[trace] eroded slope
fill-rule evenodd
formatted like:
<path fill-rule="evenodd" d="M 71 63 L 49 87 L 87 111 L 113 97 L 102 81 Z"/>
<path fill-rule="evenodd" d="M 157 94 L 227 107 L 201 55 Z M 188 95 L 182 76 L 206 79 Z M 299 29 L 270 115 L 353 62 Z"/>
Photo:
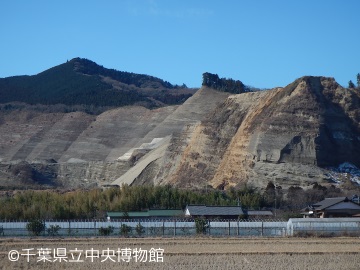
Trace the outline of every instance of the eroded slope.
<path fill-rule="evenodd" d="M 209 183 L 213 186 L 219 188 L 226 188 L 252 182 L 255 186 L 264 186 L 270 180 L 286 185 L 298 184 L 306 185 L 314 181 L 321 181 L 326 179 L 322 167 L 338 165 L 346 161 L 360 166 L 360 157 L 356 154 L 360 152 L 359 113 L 359 94 L 353 89 L 344 89 L 331 78 L 317 77 L 303 77 L 284 88 L 279 88 L 264 92 L 247 93 L 231 96 L 222 104 L 200 125 L 196 127 L 181 155 L 179 165 L 167 179 L 168 182 L 181 186 L 195 186 L 202 187 Z"/>

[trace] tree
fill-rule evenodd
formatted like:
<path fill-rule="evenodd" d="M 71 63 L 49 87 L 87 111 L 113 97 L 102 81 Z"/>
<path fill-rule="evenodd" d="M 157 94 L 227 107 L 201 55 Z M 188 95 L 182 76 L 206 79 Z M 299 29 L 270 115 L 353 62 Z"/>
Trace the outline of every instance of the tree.
<path fill-rule="evenodd" d="M 208 72 L 204 72 L 206 73 L 203 73 L 203 80 L 202 85 L 216 89 L 220 91 L 238 94 L 245 92 L 245 85 L 240 81 L 236 81 L 232 79 L 221 78 L 216 74 L 212 74 Z"/>
<path fill-rule="evenodd" d="M 275 194 L 276 196 L 275 190 L 275 186 L 272 181 L 269 181 L 265 190 L 263 194 L 264 202 L 267 206 L 273 207 L 275 202 Z"/>
<path fill-rule="evenodd" d="M 360 73 L 358 73 L 357 76 L 357 87 L 360 87 Z"/>
<path fill-rule="evenodd" d="M 139 221 L 135 229 L 135 230 L 138 235 L 139 236 L 143 235 L 145 232 L 145 230 L 144 225 L 143 227 Z"/>
<path fill-rule="evenodd" d="M 355 88 L 355 84 L 350 80 L 348 83 L 348 88 Z M 358 80 L 358 84 L 359 86 L 359 82 Z"/>
<path fill-rule="evenodd" d="M 35 236 L 39 236 L 42 232 L 44 232 L 46 227 L 43 221 L 41 220 L 36 219 L 31 221 L 26 224 L 26 228 L 29 232 L 30 233 Z"/>
<path fill-rule="evenodd" d="M 204 218 L 197 218 L 195 219 L 196 233 L 199 234 L 206 234 L 208 228 L 210 228 L 210 224 L 209 224 L 208 220 L 207 220 Z"/>
<path fill-rule="evenodd" d="M 292 186 L 290 187 L 289 187 L 287 195 L 287 204 L 290 208 L 292 210 L 298 210 L 306 206 L 306 194 L 304 190 L 299 186 Z"/>
<path fill-rule="evenodd" d="M 267 186 L 263 194 L 264 202 L 266 206 L 277 208 L 281 205 L 283 198 L 283 193 L 282 188 L 280 185 L 276 185 L 271 181 L 269 181 Z"/>
<path fill-rule="evenodd" d="M 326 196 L 327 189 L 326 187 L 321 185 L 316 182 L 313 185 L 312 189 L 308 189 L 305 191 L 307 199 L 306 202 L 307 204 L 311 204 L 324 200 Z"/>

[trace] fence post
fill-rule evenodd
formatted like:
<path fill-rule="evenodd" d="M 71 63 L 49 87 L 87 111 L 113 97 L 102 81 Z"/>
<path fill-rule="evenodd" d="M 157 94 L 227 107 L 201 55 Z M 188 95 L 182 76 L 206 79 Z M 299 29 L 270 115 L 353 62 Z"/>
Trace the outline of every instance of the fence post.
<path fill-rule="evenodd" d="M 174 220 L 174 238 L 176 235 L 176 220 Z"/>
<path fill-rule="evenodd" d="M 261 236 L 263 236 L 264 230 L 264 224 L 262 223 L 264 223 L 262 220 L 261 225 Z"/>
<path fill-rule="evenodd" d="M 43 220 L 44 229 L 43 234 L 44 237 L 46 234 L 46 222 L 47 221 Z"/>
<path fill-rule="evenodd" d="M 237 220 L 237 236 L 239 236 L 240 235 L 239 230 L 239 220 Z"/>
<path fill-rule="evenodd" d="M 94 220 L 94 231 L 95 237 L 97 235 L 96 226 L 96 220 Z"/>
<path fill-rule="evenodd" d="M 228 221 L 228 236 L 230 236 L 230 221 Z"/>
<path fill-rule="evenodd" d="M 165 234 L 165 227 L 164 222 L 163 220 L 162 233 L 163 237 Z"/>

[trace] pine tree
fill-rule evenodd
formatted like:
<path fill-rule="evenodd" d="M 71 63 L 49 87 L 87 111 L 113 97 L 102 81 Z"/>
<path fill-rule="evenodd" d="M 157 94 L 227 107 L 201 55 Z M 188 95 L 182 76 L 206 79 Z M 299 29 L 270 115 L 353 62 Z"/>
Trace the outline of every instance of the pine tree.
<path fill-rule="evenodd" d="M 348 88 L 355 88 L 355 87 L 354 83 L 350 80 L 348 83 Z M 358 83 L 359 85 L 359 82 Z"/>

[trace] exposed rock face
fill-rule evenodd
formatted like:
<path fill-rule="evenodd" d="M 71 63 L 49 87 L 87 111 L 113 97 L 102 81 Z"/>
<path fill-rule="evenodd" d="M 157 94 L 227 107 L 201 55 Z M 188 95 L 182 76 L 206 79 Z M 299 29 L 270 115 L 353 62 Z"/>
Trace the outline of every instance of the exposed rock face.
<path fill-rule="evenodd" d="M 0 157 L 2 162 L 21 160 L 25 160 L 31 162 L 38 160 L 43 160 L 52 159 L 57 162 L 80 161 L 113 161 L 130 148 L 135 146 L 152 130 L 177 108 L 177 106 L 172 106 L 151 110 L 140 107 L 131 106 L 108 111 L 96 117 L 82 112 L 68 113 L 60 113 L 48 114 L 25 111 L 14 112 L 9 115 L 4 115 L 5 120 L 5 124 L 0 126 L 1 137 L 0 144 Z"/>
<path fill-rule="evenodd" d="M 13 166 L 25 160 L 34 172 L 34 183 L 58 185 L 65 187 L 88 186 L 109 181 L 113 181 L 128 170 L 131 164 L 127 162 L 117 161 L 118 157 L 122 155 L 131 148 L 139 146 L 146 134 L 155 128 L 170 114 L 176 110 L 178 106 L 171 106 L 152 110 L 133 106 L 108 111 L 96 117 L 82 112 L 48 114 L 30 111 L 20 111 L 2 115 L 3 123 L 0 127 L 0 162 L 5 165 L 0 168 L 0 184 L 11 184 L 15 185 L 22 179 L 21 174 L 8 172 L 7 165 Z M 46 182 L 38 180 L 41 174 L 47 179 Z M 54 160 L 50 163 L 46 161 Z"/>
<path fill-rule="evenodd" d="M 348 162 L 360 167 L 360 98 L 358 90 L 341 88 L 332 78 L 316 77 L 303 77 L 283 88 L 232 95 L 205 87 L 198 91 L 181 106 L 172 106 L 151 110 L 134 106 L 107 111 L 97 117 L 80 112 L 47 114 L 31 111 L 20 111 L 15 114 L 0 113 L 0 185 L 10 185 L 14 179 L 20 183 L 31 176 L 35 182 L 70 187 L 84 187 L 106 184 L 170 184 L 182 187 L 203 187 L 210 185 L 219 189 L 240 186 L 247 183 L 263 188 L 271 180 L 283 186 L 298 185 L 306 186 L 315 181 L 319 182 L 327 180 L 325 167 L 337 165 Z"/>
<path fill-rule="evenodd" d="M 318 181 L 326 177 L 320 167 L 333 166 L 348 161 L 358 166 L 360 165 L 360 156 L 356 154 L 360 152 L 359 113 L 359 94 L 354 90 L 341 88 L 332 78 L 314 77 L 303 77 L 284 88 L 278 88 L 265 92 L 247 93 L 239 95 L 231 96 L 212 113 L 201 125 L 197 126 L 184 151 L 178 169 L 170 178 L 169 182 L 181 186 L 203 186 L 210 182 L 214 187 L 226 188 L 248 182 L 252 183 L 257 186 L 263 186 L 268 180 L 279 181 L 283 184 L 300 184 L 305 185 L 314 180 Z"/>
<path fill-rule="evenodd" d="M 193 97 L 180 106 L 171 106 L 150 110 L 143 107 L 135 106 L 123 107 L 107 111 L 97 116 L 89 115 L 83 112 L 61 113 L 43 113 L 35 111 L 21 110 L 9 113 L 0 111 L 0 165 L 0 185 L 22 185 L 24 180 L 28 185 L 32 183 L 58 185 L 65 187 L 85 187 L 97 184 L 110 184 L 135 165 L 138 156 L 147 154 L 135 152 L 126 160 L 118 159 L 133 149 L 142 149 L 142 145 L 148 145 L 156 139 L 179 135 L 183 128 L 199 122 L 221 102 L 227 98 L 230 94 L 208 89 L 198 91 Z M 24 161 L 28 164 L 20 170 L 10 169 Z M 29 182 L 26 177 L 35 180 Z"/>

